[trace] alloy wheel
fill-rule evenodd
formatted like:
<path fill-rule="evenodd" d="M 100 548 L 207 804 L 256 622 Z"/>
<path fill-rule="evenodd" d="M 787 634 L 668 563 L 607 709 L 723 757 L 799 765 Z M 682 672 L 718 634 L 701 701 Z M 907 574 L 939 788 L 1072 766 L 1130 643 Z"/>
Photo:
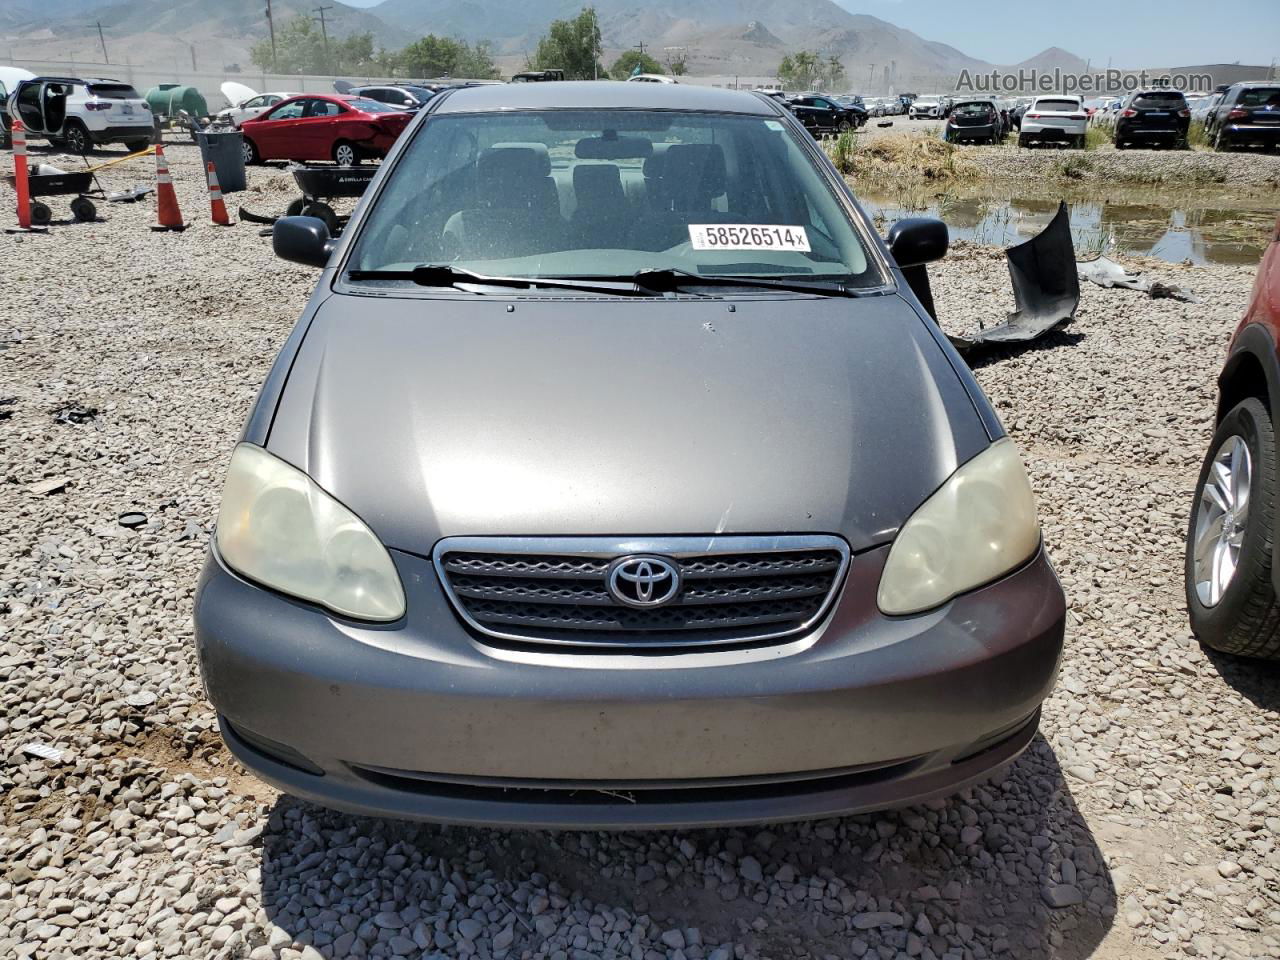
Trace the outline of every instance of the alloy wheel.
<path fill-rule="evenodd" d="M 355 164 L 355 150 L 351 145 L 343 143 L 337 146 L 334 151 L 335 162 L 339 165 L 344 166 L 350 166 Z"/>
<path fill-rule="evenodd" d="M 1228 438 L 1215 454 L 1197 503 L 1194 538 L 1193 568 L 1196 592 L 1200 603 L 1207 608 L 1215 606 L 1220 602 L 1235 575 L 1247 527 L 1252 475 L 1252 464 L 1249 449 L 1243 438 L 1237 435 Z"/>

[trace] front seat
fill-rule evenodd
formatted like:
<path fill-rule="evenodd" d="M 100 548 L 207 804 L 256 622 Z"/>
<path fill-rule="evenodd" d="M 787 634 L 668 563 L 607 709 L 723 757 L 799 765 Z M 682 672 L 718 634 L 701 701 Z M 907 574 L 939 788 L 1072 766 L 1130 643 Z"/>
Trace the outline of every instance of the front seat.
<path fill-rule="evenodd" d="M 442 252 L 447 259 L 497 259 L 526 256 L 563 246 L 565 227 L 545 145 L 538 144 L 542 151 L 531 145 L 500 145 L 485 151 L 477 160 L 473 206 L 455 213 L 445 224 L 442 235 Z"/>
<path fill-rule="evenodd" d="M 618 215 L 628 207 L 618 165 L 610 163 L 577 164 L 573 170 L 573 185 L 576 207 L 570 222 L 568 244 L 570 249 L 618 248 L 624 246 L 621 225 L 626 220 Z"/>
<path fill-rule="evenodd" d="M 657 204 L 637 222 L 633 235 L 633 242 L 637 248 L 653 251 L 665 250 L 689 240 L 689 224 L 737 222 L 738 218 L 714 209 L 714 201 L 726 193 L 727 178 L 723 148 L 717 144 L 681 144 L 669 146 L 658 170 L 656 189 Z"/>

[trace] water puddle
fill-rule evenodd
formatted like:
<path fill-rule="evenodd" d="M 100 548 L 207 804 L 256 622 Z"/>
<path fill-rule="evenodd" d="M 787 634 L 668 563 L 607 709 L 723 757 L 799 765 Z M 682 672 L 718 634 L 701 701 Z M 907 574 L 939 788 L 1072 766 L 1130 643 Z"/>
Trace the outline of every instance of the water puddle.
<path fill-rule="evenodd" d="M 1156 187 L 1090 191 L 1089 195 L 1060 194 L 1068 203 L 1077 255 L 1081 259 L 1104 251 L 1112 255 L 1145 256 L 1178 263 L 1256 265 L 1273 233 L 1280 198 L 1227 196 L 1211 191 L 1173 191 Z M 1034 197 L 1014 191 L 959 189 L 945 193 L 883 192 L 858 188 L 857 196 L 882 233 L 897 219 L 912 216 L 935 216 L 947 223 L 952 238 L 1003 246 L 1019 243 L 1042 231 L 1058 208 L 1059 193 L 1045 191 Z"/>

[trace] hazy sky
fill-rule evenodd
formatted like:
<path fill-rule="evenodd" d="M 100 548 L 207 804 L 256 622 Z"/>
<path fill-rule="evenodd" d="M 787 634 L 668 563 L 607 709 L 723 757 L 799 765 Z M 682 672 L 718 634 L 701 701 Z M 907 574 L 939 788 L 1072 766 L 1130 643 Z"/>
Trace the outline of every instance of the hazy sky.
<path fill-rule="evenodd" d="M 1172 66 L 1212 63 L 1268 64 L 1280 55 L 1280 0 L 1059 0 L 834 0 L 848 10 L 872 14 L 931 40 L 944 42 L 974 57 L 994 63 L 1015 64 L 1049 47 L 1058 46 L 1091 61 L 1094 67 L 1105 68 L 1110 57 L 1116 67 Z M 379 0 L 345 0 L 355 6 L 372 7 Z"/>

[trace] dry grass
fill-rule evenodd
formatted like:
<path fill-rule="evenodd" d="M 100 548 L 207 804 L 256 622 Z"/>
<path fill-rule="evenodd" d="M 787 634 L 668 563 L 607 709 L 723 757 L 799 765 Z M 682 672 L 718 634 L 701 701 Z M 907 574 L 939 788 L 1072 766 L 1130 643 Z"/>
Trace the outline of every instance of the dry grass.
<path fill-rule="evenodd" d="M 858 180 L 873 180 L 883 184 L 885 179 L 922 181 L 932 183 L 949 183 L 975 179 L 981 174 L 981 169 L 950 144 L 937 137 L 919 133 L 889 135 L 842 144 L 830 143 L 827 148 L 838 168 L 844 174 Z"/>

